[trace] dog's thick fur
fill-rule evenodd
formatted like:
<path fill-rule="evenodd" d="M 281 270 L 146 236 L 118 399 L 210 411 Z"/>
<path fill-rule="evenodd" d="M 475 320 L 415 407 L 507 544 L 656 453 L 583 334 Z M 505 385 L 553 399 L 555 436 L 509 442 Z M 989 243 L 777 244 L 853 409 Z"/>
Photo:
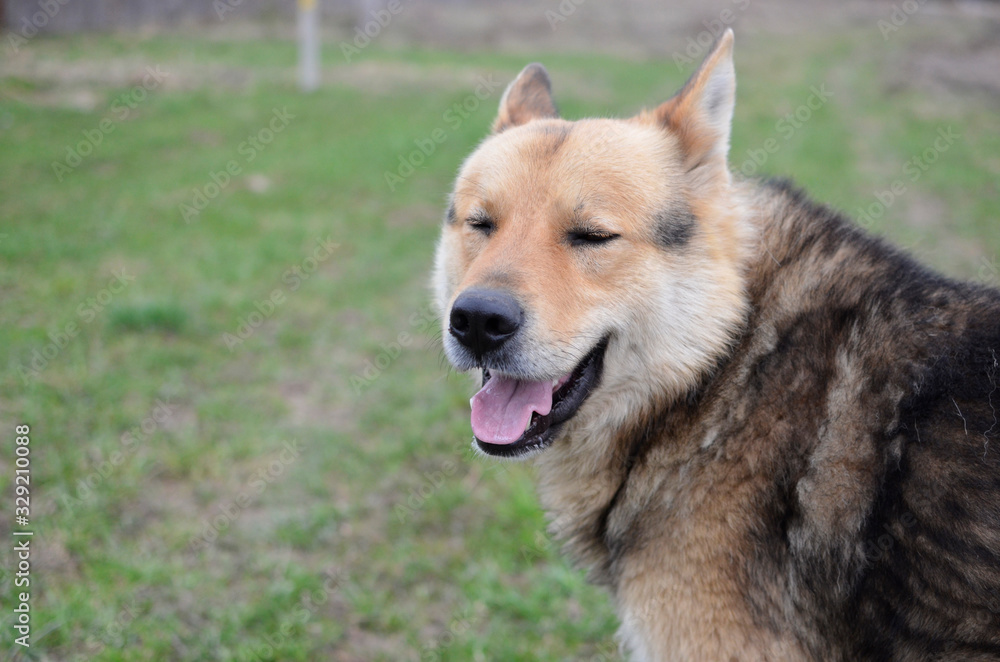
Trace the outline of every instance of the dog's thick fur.
<path fill-rule="evenodd" d="M 735 90 L 730 31 L 678 95 L 658 108 L 627 120 L 559 120 L 544 69 L 532 64 L 507 88 L 492 135 L 466 160 L 457 182 L 437 254 L 435 286 L 445 322 L 445 351 L 459 370 L 481 367 L 527 379 L 551 379 L 568 372 L 603 338 L 608 339 L 600 382 L 547 448 L 535 450 L 541 499 L 551 518 L 551 531 L 596 582 L 609 586 L 620 611 L 622 641 L 632 660 L 712 662 L 734 660 L 1000 660 L 1000 292 L 938 276 L 784 182 L 735 181 L 726 164 Z M 455 297 L 475 286 L 509 291 L 525 310 L 515 347 L 496 361 L 464 355 L 447 326 Z M 581 225 L 616 237 L 584 245 L 565 239 Z"/>

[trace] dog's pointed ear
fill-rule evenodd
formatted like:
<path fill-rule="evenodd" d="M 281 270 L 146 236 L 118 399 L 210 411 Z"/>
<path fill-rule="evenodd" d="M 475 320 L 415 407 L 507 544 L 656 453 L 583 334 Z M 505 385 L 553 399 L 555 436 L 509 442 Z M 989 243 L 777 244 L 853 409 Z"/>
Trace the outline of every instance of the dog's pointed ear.
<path fill-rule="evenodd" d="M 662 126 L 673 132 L 680 140 L 689 167 L 694 168 L 704 165 L 721 165 L 726 168 L 735 99 L 735 72 L 732 58 L 734 38 L 733 29 L 727 29 L 698 69 L 677 94 L 654 111 L 655 120 Z"/>
<path fill-rule="evenodd" d="M 508 128 L 520 125 L 537 118 L 558 118 L 558 112 L 552 99 L 550 79 L 544 66 L 538 63 L 533 63 L 526 66 L 517 77 L 507 88 L 501 98 L 498 115 L 493 124 L 493 133 L 499 133 Z"/>

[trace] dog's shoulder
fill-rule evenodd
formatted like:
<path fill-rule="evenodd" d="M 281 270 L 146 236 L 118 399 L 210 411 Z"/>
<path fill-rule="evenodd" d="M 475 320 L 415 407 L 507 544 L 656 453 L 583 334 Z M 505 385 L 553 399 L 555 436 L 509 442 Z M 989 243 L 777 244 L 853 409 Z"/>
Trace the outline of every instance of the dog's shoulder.
<path fill-rule="evenodd" d="M 748 285 L 754 304 L 747 331 L 718 388 L 718 397 L 730 403 L 719 424 L 731 430 L 729 441 L 778 477 L 764 492 L 749 538 L 769 550 L 773 568 L 801 578 L 788 584 L 795 605 L 811 605 L 818 615 L 838 613 L 853 602 L 850 619 L 828 622 L 845 641 L 881 642 L 887 659 L 906 650 L 916 638 L 942 633 L 938 605 L 956 601 L 969 606 L 960 620 L 973 641 L 990 642 L 1000 653 L 1000 571 L 1000 389 L 1000 292 L 946 279 L 784 183 L 769 183 L 763 192 L 770 202 L 762 207 L 775 215 L 765 229 L 764 252 Z M 877 629 L 903 620 L 911 630 L 906 636 L 879 634 Z M 773 585 L 773 581 L 751 573 L 746 581 Z M 933 641 L 920 650 L 938 649 Z"/>

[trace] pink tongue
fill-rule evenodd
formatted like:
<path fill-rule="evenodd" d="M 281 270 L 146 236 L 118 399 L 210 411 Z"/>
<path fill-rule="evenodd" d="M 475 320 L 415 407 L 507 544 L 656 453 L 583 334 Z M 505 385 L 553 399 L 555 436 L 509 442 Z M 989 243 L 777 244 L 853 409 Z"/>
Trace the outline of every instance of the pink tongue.
<path fill-rule="evenodd" d="M 471 423 L 474 434 L 480 440 L 487 443 L 508 444 L 515 442 L 522 436 L 534 411 L 543 416 L 551 412 L 552 404 L 553 381 L 524 381 L 494 375 L 470 402 L 472 408 Z"/>

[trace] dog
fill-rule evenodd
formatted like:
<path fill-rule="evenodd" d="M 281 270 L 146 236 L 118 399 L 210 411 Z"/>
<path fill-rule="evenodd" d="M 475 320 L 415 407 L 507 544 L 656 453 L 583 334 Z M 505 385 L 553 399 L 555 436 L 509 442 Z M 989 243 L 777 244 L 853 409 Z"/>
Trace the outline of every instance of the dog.
<path fill-rule="evenodd" d="M 474 448 L 489 457 L 533 459 L 551 533 L 594 582 L 609 587 L 620 617 L 619 643 L 632 661 L 922 660 L 1000 660 L 1000 291 L 941 277 L 784 181 L 738 179 L 727 165 L 735 92 L 732 31 L 727 31 L 682 89 L 666 103 L 628 119 L 560 119 L 545 68 L 529 64 L 504 92 L 491 134 L 464 160 L 451 197 L 435 257 L 434 291 L 442 317 L 444 352 L 455 369 L 482 376 L 482 388 L 470 400 Z"/>

